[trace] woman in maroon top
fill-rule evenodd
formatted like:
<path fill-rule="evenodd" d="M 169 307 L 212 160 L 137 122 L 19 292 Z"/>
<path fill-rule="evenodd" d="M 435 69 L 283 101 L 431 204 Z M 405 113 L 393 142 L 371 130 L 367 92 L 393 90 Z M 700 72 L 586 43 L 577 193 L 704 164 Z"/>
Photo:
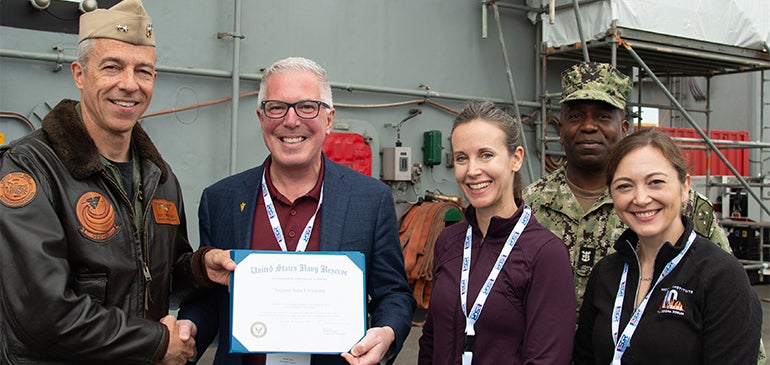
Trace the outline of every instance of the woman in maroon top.
<path fill-rule="evenodd" d="M 474 101 L 469 103 L 455 120 L 451 135 L 451 143 L 457 183 L 470 204 L 464 213 L 467 221 L 447 227 L 435 242 L 433 288 L 426 321 L 420 341 L 419 365 L 566 364 L 570 361 L 575 325 L 575 294 L 569 255 L 565 244 L 552 233 L 540 225 L 520 198 L 519 184 L 515 183 L 524 158 L 520 129 L 513 118 L 490 102 Z"/>

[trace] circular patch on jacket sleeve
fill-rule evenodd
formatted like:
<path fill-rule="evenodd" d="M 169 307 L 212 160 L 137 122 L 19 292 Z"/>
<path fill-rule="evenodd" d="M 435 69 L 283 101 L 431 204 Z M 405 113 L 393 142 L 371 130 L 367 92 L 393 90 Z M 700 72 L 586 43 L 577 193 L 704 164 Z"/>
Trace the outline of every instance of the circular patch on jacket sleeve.
<path fill-rule="evenodd" d="M 11 208 L 16 208 L 24 206 L 34 199 L 37 191 L 36 181 L 28 174 L 24 172 L 12 172 L 7 174 L 0 179 L 0 203 Z"/>
<path fill-rule="evenodd" d="M 115 212 L 111 203 L 101 194 L 97 192 L 86 192 L 78 200 L 76 207 L 76 215 L 80 224 L 79 231 L 84 235 L 94 240 L 106 240 L 115 234 L 117 230 L 115 223 Z"/>

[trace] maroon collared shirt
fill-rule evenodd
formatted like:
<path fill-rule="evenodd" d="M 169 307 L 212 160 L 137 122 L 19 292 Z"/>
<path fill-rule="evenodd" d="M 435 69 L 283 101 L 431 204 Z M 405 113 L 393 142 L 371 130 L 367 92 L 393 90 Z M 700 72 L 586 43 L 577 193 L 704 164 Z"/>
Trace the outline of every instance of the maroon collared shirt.
<path fill-rule="evenodd" d="M 269 174 L 265 175 L 268 190 L 273 201 L 284 236 L 286 242 L 286 246 L 289 251 L 295 251 L 302 233 L 310 219 L 313 215 L 319 203 L 324 171 L 324 165 L 322 161 L 319 177 L 315 185 L 309 192 L 292 202 L 277 190 L 273 184 Z M 265 202 L 261 191 L 257 198 L 256 209 L 251 240 L 251 248 L 255 250 L 281 250 L 273 232 L 265 208 Z M 318 251 L 320 240 L 320 210 L 319 208 L 306 251 Z M 272 158 L 268 158 L 265 165 L 265 171 L 269 171 Z"/>
<path fill-rule="evenodd" d="M 288 251 L 295 251 L 301 235 L 309 220 L 313 215 L 319 203 L 324 172 L 324 164 L 322 160 L 319 177 L 314 187 L 306 194 L 291 202 L 275 188 L 268 173 L 264 174 L 268 189 L 280 222 Z M 264 199 L 261 190 L 258 194 L 251 241 L 251 249 L 258 250 L 282 250 L 272 231 L 272 227 L 266 212 Z M 306 251 L 319 251 L 320 243 L 320 221 L 321 211 L 319 207 Z M 249 365 L 265 365 L 265 354 L 245 355 L 244 364 Z M 271 158 L 267 158 L 264 171 L 268 172 L 271 164 Z"/>

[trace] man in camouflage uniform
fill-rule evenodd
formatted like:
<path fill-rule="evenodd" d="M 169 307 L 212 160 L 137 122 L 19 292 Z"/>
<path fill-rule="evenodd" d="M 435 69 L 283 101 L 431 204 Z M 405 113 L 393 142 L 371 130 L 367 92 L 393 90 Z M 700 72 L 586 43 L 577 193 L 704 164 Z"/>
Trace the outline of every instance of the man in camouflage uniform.
<path fill-rule="evenodd" d="M 605 182 L 604 169 L 609 149 L 627 134 L 629 127 L 625 110 L 632 86 L 630 79 L 608 64 L 598 63 L 579 63 L 562 72 L 562 89 L 560 124 L 560 142 L 564 147 L 567 163 L 556 170 L 527 186 L 523 192 L 524 201 L 531 206 L 538 221 L 562 239 L 569 248 L 574 272 L 578 310 L 581 305 L 586 285 L 593 265 L 606 255 L 614 251 L 613 246 L 617 237 L 627 228 L 614 212 L 613 203 Z M 696 231 L 705 236 L 725 250 L 731 252 L 727 237 L 723 229 L 719 227 L 711 204 L 705 197 L 691 189 L 690 198 L 682 212 L 693 219 Z M 759 364 L 764 364 L 766 359 L 764 348 L 761 343 Z"/>

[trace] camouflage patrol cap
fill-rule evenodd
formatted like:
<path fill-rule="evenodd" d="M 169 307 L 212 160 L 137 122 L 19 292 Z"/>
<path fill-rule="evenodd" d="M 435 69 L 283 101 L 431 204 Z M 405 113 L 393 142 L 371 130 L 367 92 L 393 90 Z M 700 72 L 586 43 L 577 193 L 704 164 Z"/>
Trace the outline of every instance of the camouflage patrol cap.
<path fill-rule="evenodd" d="M 561 76 L 562 92 L 561 103 L 576 100 L 596 100 L 606 102 L 620 109 L 624 109 L 632 88 L 630 78 L 617 70 L 614 66 L 605 63 L 587 62 L 583 62 L 575 65 L 563 72 Z"/>
<path fill-rule="evenodd" d="M 149 46 L 155 46 L 155 39 L 151 19 L 146 12 L 141 1 L 142 0 L 125 0 L 120 2 L 108 9 L 98 9 L 91 12 L 87 12 L 80 16 L 80 20 L 79 37 L 78 42 L 92 38 L 107 38 L 121 41 L 136 45 Z"/>

